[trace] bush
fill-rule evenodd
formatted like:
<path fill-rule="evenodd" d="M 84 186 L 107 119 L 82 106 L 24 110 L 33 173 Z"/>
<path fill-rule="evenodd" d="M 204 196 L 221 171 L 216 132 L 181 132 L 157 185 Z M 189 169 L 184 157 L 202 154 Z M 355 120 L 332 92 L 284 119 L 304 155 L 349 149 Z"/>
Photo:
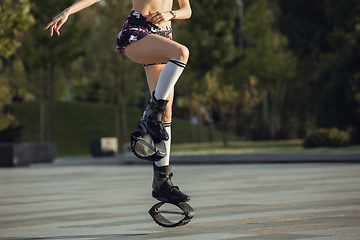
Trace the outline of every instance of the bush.
<path fill-rule="evenodd" d="M 347 131 L 342 131 L 336 128 L 326 129 L 321 128 L 316 131 L 304 139 L 303 148 L 327 147 L 341 147 L 348 146 L 350 141 L 350 135 Z"/>
<path fill-rule="evenodd" d="M 23 127 L 19 125 L 12 125 L 7 128 L 0 131 L 0 143 L 14 143 L 19 141 L 21 137 Z"/>
<path fill-rule="evenodd" d="M 22 127 L 19 124 L 16 118 L 16 117 L 9 113 L 8 105 L 3 107 L 0 107 L 0 143 L 10 143 L 15 142 L 19 140 L 21 136 Z"/>

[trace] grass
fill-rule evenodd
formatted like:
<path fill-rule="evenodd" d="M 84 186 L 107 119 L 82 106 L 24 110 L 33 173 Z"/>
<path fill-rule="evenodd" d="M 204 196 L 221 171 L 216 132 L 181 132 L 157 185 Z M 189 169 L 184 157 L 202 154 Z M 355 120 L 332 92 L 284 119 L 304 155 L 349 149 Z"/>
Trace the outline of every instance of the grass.
<path fill-rule="evenodd" d="M 86 155 L 90 155 L 89 144 L 90 140 L 115 136 L 114 109 L 112 105 L 98 103 L 76 102 L 56 102 L 56 124 L 57 152 L 58 156 L 65 156 Z M 201 134 L 198 126 L 193 126 L 193 138 L 191 142 L 189 123 L 180 119 L 174 118 L 172 122 L 172 144 L 171 155 L 209 154 L 271 153 L 310 152 L 360 152 L 360 146 L 352 146 L 344 148 L 326 148 L 304 149 L 302 146 L 302 140 L 270 141 L 236 141 L 236 136 L 228 136 L 228 146 L 223 146 L 221 132 L 216 129 L 213 133 L 214 142 L 208 142 L 200 143 L 199 136 L 202 136 L 203 141 L 207 141 L 209 133 L 208 129 L 204 127 Z M 22 132 L 22 136 L 19 142 L 40 142 L 40 108 L 39 104 L 35 102 L 29 103 L 21 103 L 9 105 L 11 110 L 17 118 L 23 128 Z M 122 123 L 120 120 L 120 133 L 122 142 L 128 142 L 130 133 L 138 128 L 138 121 L 142 114 L 142 110 L 138 108 L 127 108 L 127 129 L 123 134 Z"/>
<path fill-rule="evenodd" d="M 77 102 L 57 102 L 55 107 L 56 109 L 56 134 L 57 152 L 58 156 L 90 155 L 89 142 L 94 139 L 98 139 L 104 137 L 111 137 L 115 136 L 114 109 L 113 105 L 99 103 Z M 15 115 L 23 129 L 19 142 L 40 142 L 40 105 L 34 101 L 29 103 L 18 103 L 10 105 L 11 112 Z M 129 107 L 127 110 L 127 130 L 123 133 L 122 123 L 120 118 L 120 140 L 123 142 L 128 142 L 130 133 L 138 128 L 138 123 L 143 110 Z M 189 123 L 180 119 L 174 118 L 172 122 L 172 132 L 173 136 L 172 141 L 175 144 L 190 142 L 190 136 Z M 193 141 L 199 142 L 199 127 L 193 126 Z M 221 141 L 221 131 L 214 131 L 214 141 Z M 208 139 L 208 131 L 204 127 L 202 136 L 204 140 Z M 233 141 L 236 138 L 230 136 Z"/>
<path fill-rule="evenodd" d="M 58 102 L 56 105 L 56 128 L 57 150 L 58 155 L 78 155 L 89 154 L 89 140 L 96 139 L 102 137 L 109 137 L 114 135 L 114 125 L 110 119 L 114 119 L 113 114 L 112 107 L 107 105 L 101 104 Z M 22 137 L 19 142 L 40 142 L 40 105 L 34 102 L 23 104 L 12 104 L 11 108 L 14 114 L 23 128 Z"/>
<path fill-rule="evenodd" d="M 228 146 L 223 146 L 223 142 L 203 143 L 181 144 L 174 144 L 171 149 L 171 155 L 190 155 L 213 154 L 241 154 L 264 153 L 329 153 L 352 152 L 360 152 L 360 145 L 346 147 L 340 148 L 320 148 L 304 149 L 302 146 L 302 140 L 298 139 L 293 140 L 263 141 L 229 141 Z"/>

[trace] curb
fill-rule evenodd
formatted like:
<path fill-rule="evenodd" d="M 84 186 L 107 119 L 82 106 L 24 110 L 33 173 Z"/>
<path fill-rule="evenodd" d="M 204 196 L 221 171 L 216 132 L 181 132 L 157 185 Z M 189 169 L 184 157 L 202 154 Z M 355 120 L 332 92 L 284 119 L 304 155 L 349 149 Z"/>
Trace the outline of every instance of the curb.
<path fill-rule="evenodd" d="M 171 156 L 170 160 L 171 164 L 230 164 L 253 163 L 360 163 L 360 153 L 269 153 L 267 154 L 231 154 L 209 155 L 193 155 Z M 136 158 L 132 153 L 125 153 L 121 158 L 123 164 L 148 164 L 149 162 Z"/>

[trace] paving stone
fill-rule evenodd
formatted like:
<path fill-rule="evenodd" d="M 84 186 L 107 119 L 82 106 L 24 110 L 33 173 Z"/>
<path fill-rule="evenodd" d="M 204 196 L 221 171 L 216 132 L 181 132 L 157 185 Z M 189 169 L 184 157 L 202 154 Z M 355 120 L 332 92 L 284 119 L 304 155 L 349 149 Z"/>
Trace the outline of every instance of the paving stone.
<path fill-rule="evenodd" d="M 28 168 L 0 169 L 0 239 L 28 239 L 32 240 L 53 239 L 100 239 L 168 239 L 172 240 L 185 239 L 268 239 L 272 240 L 295 239 L 328 240 L 357 239 L 360 231 L 360 165 L 352 163 L 251 164 L 174 165 L 172 169 L 174 174 L 173 182 L 192 197 L 190 204 L 197 213 L 188 225 L 175 228 L 163 228 L 155 224 L 147 212 L 156 202 L 151 196 L 152 167 L 147 165 L 125 165 L 118 159 L 91 159 L 87 157 L 58 159 L 52 164 L 42 164 L 32 165 Z"/>

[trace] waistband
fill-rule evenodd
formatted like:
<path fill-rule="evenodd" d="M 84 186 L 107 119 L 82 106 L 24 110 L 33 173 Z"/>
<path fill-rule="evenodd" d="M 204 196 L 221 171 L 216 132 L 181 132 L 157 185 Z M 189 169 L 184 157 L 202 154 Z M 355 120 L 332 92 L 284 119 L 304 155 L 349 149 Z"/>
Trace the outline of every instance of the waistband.
<path fill-rule="evenodd" d="M 138 19 L 142 20 L 142 22 L 146 23 L 146 25 L 150 27 L 152 32 L 168 31 L 173 29 L 172 28 L 171 25 L 169 25 L 161 27 L 156 26 L 156 25 L 149 21 L 147 21 L 147 18 L 143 15 L 140 13 L 136 11 L 132 10 L 130 14 L 129 13 L 129 17 L 133 16 L 137 18 Z"/>
<path fill-rule="evenodd" d="M 151 30 L 155 32 L 162 31 L 167 31 L 172 29 L 171 25 L 166 25 L 168 26 L 159 27 L 155 29 L 153 29 Z"/>

